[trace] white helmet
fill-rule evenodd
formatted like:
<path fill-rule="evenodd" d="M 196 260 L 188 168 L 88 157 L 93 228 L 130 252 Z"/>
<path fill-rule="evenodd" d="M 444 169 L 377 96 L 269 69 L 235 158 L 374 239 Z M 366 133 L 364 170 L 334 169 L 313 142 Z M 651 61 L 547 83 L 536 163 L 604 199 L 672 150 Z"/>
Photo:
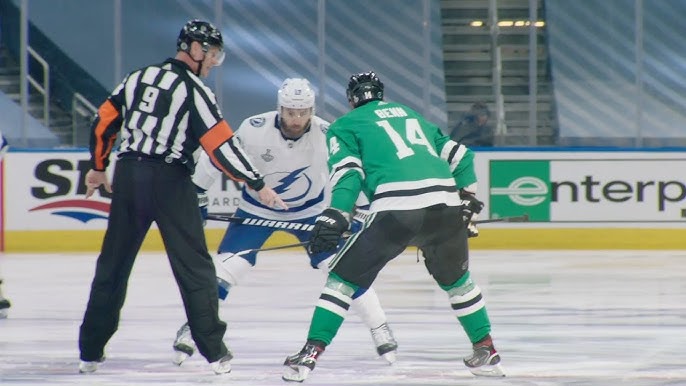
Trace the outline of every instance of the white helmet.
<path fill-rule="evenodd" d="M 277 107 L 280 112 L 282 107 L 300 109 L 312 108 L 314 111 L 315 99 L 315 94 L 308 80 L 303 78 L 286 78 L 282 84 L 278 92 L 277 103 Z"/>

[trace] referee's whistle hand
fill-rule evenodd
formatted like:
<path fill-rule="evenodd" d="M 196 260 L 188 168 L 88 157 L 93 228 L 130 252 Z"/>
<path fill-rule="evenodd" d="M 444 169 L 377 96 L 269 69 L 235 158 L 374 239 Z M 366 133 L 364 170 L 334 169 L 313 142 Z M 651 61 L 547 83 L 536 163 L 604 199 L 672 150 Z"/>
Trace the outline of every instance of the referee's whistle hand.
<path fill-rule="evenodd" d="M 272 208 L 280 208 L 286 210 L 289 208 L 282 199 L 278 195 L 273 189 L 265 185 L 262 189 L 258 191 L 258 193 L 260 200 L 263 204 Z"/>
<path fill-rule="evenodd" d="M 107 178 L 106 172 L 102 171 L 98 171 L 91 169 L 86 175 L 85 179 L 85 183 L 87 188 L 86 194 L 86 198 L 91 197 L 98 188 L 103 184 L 107 192 L 112 193 L 112 188 Z"/>

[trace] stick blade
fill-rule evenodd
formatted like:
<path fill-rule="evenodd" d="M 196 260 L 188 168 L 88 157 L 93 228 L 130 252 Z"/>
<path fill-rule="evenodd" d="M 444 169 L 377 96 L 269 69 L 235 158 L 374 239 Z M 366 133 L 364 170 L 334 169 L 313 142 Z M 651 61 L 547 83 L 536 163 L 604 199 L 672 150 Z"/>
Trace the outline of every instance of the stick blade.
<path fill-rule="evenodd" d="M 529 215 L 525 213 L 525 214 L 518 216 L 509 217 L 507 220 L 507 222 L 528 222 L 529 220 Z"/>

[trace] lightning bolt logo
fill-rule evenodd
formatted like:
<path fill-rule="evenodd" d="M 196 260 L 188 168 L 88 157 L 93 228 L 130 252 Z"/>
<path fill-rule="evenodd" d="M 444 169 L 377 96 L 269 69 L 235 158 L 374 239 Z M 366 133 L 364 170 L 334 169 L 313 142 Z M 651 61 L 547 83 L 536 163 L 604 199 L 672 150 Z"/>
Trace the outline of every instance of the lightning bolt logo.
<path fill-rule="evenodd" d="M 275 192 L 280 195 L 284 193 L 289 191 L 292 185 L 301 178 L 305 178 L 307 182 L 307 187 L 302 195 L 295 197 L 284 199 L 285 202 L 293 202 L 301 199 L 305 197 L 309 191 L 312 185 L 312 180 L 303 172 L 308 168 L 307 166 L 302 168 L 297 169 L 289 173 L 278 181 L 280 184 L 273 188 Z"/>

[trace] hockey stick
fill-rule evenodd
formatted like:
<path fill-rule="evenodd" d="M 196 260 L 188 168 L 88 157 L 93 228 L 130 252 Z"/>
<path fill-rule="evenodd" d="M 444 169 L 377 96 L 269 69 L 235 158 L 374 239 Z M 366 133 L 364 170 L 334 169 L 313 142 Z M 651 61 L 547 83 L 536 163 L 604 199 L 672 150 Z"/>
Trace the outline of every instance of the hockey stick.
<path fill-rule="evenodd" d="M 240 251 L 231 256 L 238 256 L 254 252 L 259 252 L 276 250 L 292 248 L 297 247 L 305 247 L 309 244 L 309 240 L 304 242 L 277 246 L 272 247 L 262 248 L 257 248 Z"/>
<path fill-rule="evenodd" d="M 528 222 L 529 220 L 529 215 L 527 214 L 522 214 L 524 215 L 516 216 L 512 216 L 499 218 L 480 220 L 474 221 L 473 223 L 477 225 L 482 224 L 500 222 Z"/>
<path fill-rule="evenodd" d="M 292 248 L 299 247 L 304 247 L 306 248 L 310 241 L 306 241 L 298 243 L 262 248 L 257 248 L 240 251 L 232 255 L 233 256 L 238 255 L 242 255 L 254 252 L 259 252 L 276 250 Z M 345 240 L 352 236 L 349 232 L 345 232 L 341 237 Z"/>
<path fill-rule="evenodd" d="M 207 214 L 207 220 L 222 221 L 226 222 L 239 223 L 245 225 L 258 226 L 283 229 L 311 231 L 315 225 L 297 222 L 274 220 L 270 220 L 254 218 L 245 218 L 222 215 L 214 214 Z"/>
<path fill-rule="evenodd" d="M 299 222 L 272 220 L 253 218 L 245 218 L 222 215 L 214 214 L 207 214 L 207 220 L 221 221 L 226 222 L 239 223 L 245 225 L 268 227 L 280 229 L 299 230 L 310 231 L 314 228 L 314 224 L 308 224 Z M 528 222 L 529 218 L 528 213 L 520 216 L 514 216 L 491 219 L 473 221 L 476 225 L 489 223 L 502 222 Z"/>
<path fill-rule="evenodd" d="M 250 218 L 242 218 L 220 215 L 215 215 L 209 214 L 206 219 L 211 220 L 233 222 L 250 225 L 289 229 L 296 229 L 311 230 L 313 225 L 301 223 Z M 286 249 L 298 247 L 307 247 L 309 241 L 264 248 L 256 248 L 240 251 L 232 255 L 242 255 L 254 252 L 259 252 Z M 492 219 L 478 220 L 473 223 L 477 224 L 482 224 L 500 222 L 528 222 L 529 218 L 528 214 L 517 216 L 512 216 Z M 344 240 L 351 236 L 347 231 L 343 236 Z M 301 226 L 301 228 L 294 228 L 297 226 Z"/>

